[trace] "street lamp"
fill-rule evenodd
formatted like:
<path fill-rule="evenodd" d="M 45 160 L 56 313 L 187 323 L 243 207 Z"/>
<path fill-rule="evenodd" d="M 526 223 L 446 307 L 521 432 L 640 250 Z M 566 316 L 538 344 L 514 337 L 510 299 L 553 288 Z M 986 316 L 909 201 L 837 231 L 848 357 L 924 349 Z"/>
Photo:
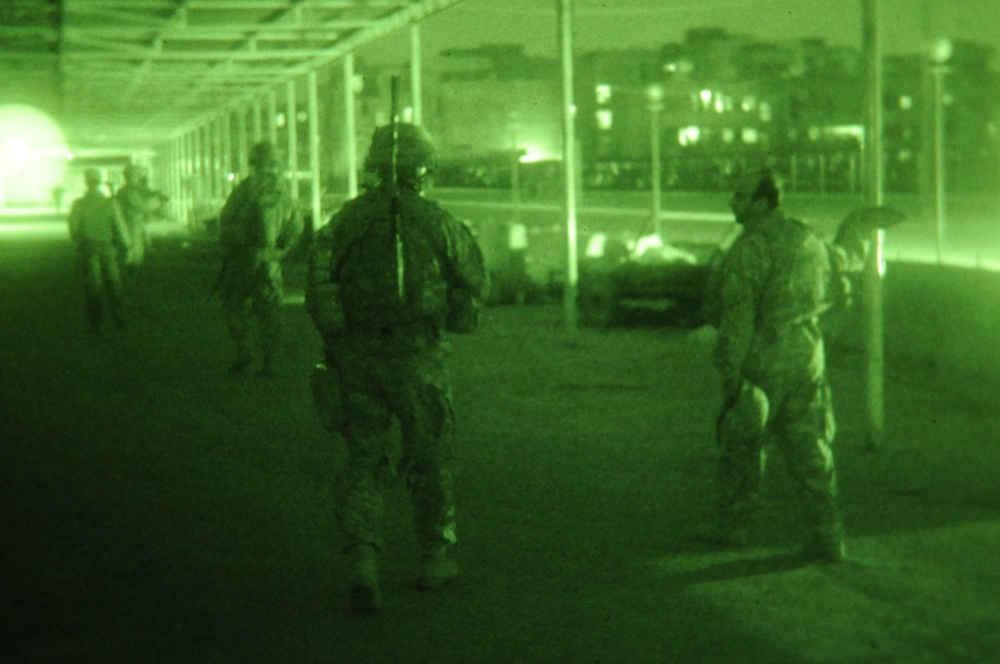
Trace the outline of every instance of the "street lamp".
<path fill-rule="evenodd" d="M 652 84 L 646 88 L 647 106 L 651 114 L 650 132 L 651 136 L 651 179 L 653 232 L 657 237 L 662 239 L 661 226 L 661 180 L 660 135 L 660 123 L 659 114 L 663 107 L 664 90 L 660 84 Z"/>
<path fill-rule="evenodd" d="M 945 194 L 944 97 L 944 77 L 949 71 L 947 64 L 952 54 L 952 43 L 946 38 L 940 38 L 930 47 L 930 67 L 934 83 L 934 161 L 936 224 L 936 244 L 938 264 L 942 263 L 946 223 Z"/>

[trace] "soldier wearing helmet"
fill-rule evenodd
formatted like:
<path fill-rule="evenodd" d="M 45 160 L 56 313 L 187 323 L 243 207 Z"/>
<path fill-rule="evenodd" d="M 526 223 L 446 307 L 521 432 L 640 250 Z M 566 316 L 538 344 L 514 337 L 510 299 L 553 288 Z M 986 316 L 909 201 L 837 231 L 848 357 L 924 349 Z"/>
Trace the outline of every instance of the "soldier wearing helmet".
<path fill-rule="evenodd" d="M 146 168 L 135 164 L 127 164 L 122 171 L 126 183 L 116 191 L 115 198 L 124 216 L 131 240 L 131 248 L 125 258 L 125 265 L 136 267 L 142 265 L 149 242 L 147 226 L 153 212 L 159 208 L 163 200 L 162 196 L 149 188 L 148 181 L 148 172 Z"/>
<path fill-rule="evenodd" d="M 120 210 L 114 200 L 105 195 L 102 190 L 102 177 L 98 169 L 88 168 L 83 175 L 87 192 L 72 204 L 68 220 L 70 237 L 77 244 L 78 263 L 84 279 L 86 298 L 85 312 L 92 330 L 99 333 L 107 311 L 118 328 L 125 325 L 123 314 L 123 287 L 119 260 L 121 248 L 128 249 L 131 239 Z"/>
<path fill-rule="evenodd" d="M 730 205 L 743 231 L 710 279 L 718 334 L 714 357 L 723 381 L 724 401 L 716 432 L 720 449 L 718 521 L 700 530 L 701 537 L 719 545 L 746 545 L 765 460 L 765 440 L 775 442 L 795 479 L 805 533 L 802 555 L 810 560 L 839 561 L 845 556 L 844 535 L 837 502 L 834 460 L 831 449 L 834 427 L 831 393 L 825 372 L 824 341 L 819 319 L 830 305 L 831 265 L 826 244 L 802 222 L 785 217 L 780 206 L 780 187 L 774 174 L 766 169 L 753 169 L 740 176 Z"/>
<path fill-rule="evenodd" d="M 419 191 L 423 189 L 429 176 L 436 166 L 436 151 L 428 133 L 422 126 L 399 122 L 396 126 L 396 182 L 398 186 Z M 365 170 L 373 175 L 381 182 L 388 182 L 392 176 L 393 156 L 393 129 L 392 124 L 376 128 L 364 165 Z"/>
<path fill-rule="evenodd" d="M 275 147 L 271 142 L 259 142 L 252 146 L 247 160 L 256 173 L 277 173 L 279 166 Z"/>
<path fill-rule="evenodd" d="M 274 365 L 280 341 L 279 307 L 283 292 L 281 261 L 299 237 L 303 226 L 285 183 L 278 173 L 278 161 L 273 144 L 262 142 L 252 146 L 249 157 L 252 172 L 229 195 L 220 214 L 220 240 L 222 260 L 218 284 L 227 330 L 236 347 L 236 356 L 230 368 L 230 374 L 241 375 L 254 363 L 257 350 L 261 360 L 258 376 L 269 377 L 274 376 Z M 256 326 L 259 350 L 250 343 Z"/>
<path fill-rule="evenodd" d="M 425 130 L 412 124 L 397 124 L 395 149 L 392 125 L 376 128 L 364 167 L 376 180 L 363 194 L 347 202 L 317 234 L 319 250 L 314 257 L 307 297 L 307 308 L 323 338 L 325 362 L 313 376 L 315 405 L 326 428 L 347 440 L 348 463 L 336 480 L 336 514 L 350 568 L 348 605 L 354 611 L 373 611 L 382 604 L 376 555 L 383 549 L 383 492 L 390 478 L 402 475 L 411 494 L 416 534 L 421 553 L 418 586 L 436 590 L 456 577 L 459 569 L 450 553 L 456 537 L 451 468 L 453 424 L 445 331 L 470 331 L 472 324 L 460 327 L 455 314 L 485 297 L 489 281 L 480 248 L 467 227 L 421 193 L 434 161 L 434 148 Z M 394 416 L 401 426 L 403 458 L 397 465 L 392 459 L 391 423 Z"/>

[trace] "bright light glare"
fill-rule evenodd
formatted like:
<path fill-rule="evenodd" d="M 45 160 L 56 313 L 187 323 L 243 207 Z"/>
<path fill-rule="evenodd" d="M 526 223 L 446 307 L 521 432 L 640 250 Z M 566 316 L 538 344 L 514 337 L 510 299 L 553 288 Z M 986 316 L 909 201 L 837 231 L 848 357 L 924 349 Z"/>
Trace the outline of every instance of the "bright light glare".
<path fill-rule="evenodd" d="M 518 159 L 522 163 L 533 163 L 553 158 L 550 154 L 538 147 L 533 145 L 523 145 L 524 154 Z"/>
<path fill-rule="evenodd" d="M 700 131 L 700 127 L 696 126 L 688 126 L 678 130 L 678 142 L 683 146 L 694 144 L 700 139 L 701 132 Z"/>
<path fill-rule="evenodd" d="M 35 205 L 51 203 L 53 187 L 62 182 L 69 154 L 63 134 L 55 122 L 39 110 L 25 105 L 0 105 L 0 207 L 14 204 Z"/>
<path fill-rule="evenodd" d="M 27 164 L 31 157 L 32 152 L 29 146 L 21 140 L 11 139 L 5 147 L 5 156 L 10 164 L 17 168 L 22 168 Z"/>
<path fill-rule="evenodd" d="M 603 257 L 608 238 L 606 234 L 598 232 L 590 236 L 585 251 L 585 255 L 589 258 L 598 258 Z"/>

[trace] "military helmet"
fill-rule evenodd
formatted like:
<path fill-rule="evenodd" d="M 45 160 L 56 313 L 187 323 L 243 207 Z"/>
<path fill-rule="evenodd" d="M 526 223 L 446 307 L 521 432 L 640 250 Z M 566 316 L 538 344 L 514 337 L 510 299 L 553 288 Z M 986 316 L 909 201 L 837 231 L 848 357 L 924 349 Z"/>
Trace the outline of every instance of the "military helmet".
<path fill-rule="evenodd" d="M 249 155 L 249 162 L 251 166 L 258 170 L 262 170 L 266 171 L 275 170 L 278 166 L 277 152 L 275 147 L 272 143 L 265 141 L 256 143 L 252 146 Z"/>
<path fill-rule="evenodd" d="M 397 167 L 405 171 L 423 167 L 430 171 L 435 167 L 436 151 L 429 134 L 423 127 L 409 123 L 397 123 Z M 366 171 L 383 172 L 391 167 L 392 155 L 392 124 L 375 128 L 368 154 L 365 160 L 364 167 Z"/>
<path fill-rule="evenodd" d="M 84 178 L 86 185 L 92 187 L 101 184 L 102 178 L 100 171 L 96 168 L 91 167 L 84 170 Z"/>
<path fill-rule="evenodd" d="M 141 166 L 129 163 L 123 168 L 123 174 L 126 180 L 132 180 L 140 178 L 145 175 L 145 169 Z"/>

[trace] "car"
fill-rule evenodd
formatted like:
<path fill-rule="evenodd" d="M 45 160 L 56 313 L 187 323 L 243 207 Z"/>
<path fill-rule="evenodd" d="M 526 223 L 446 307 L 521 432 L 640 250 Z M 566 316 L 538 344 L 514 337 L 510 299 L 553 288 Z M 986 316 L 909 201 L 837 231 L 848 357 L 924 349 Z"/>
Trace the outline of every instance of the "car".
<path fill-rule="evenodd" d="M 581 260 L 578 290 L 578 304 L 581 324 L 592 327 L 605 328 L 640 317 L 645 314 L 668 319 L 673 323 L 688 326 L 699 325 L 704 322 L 701 313 L 702 301 L 711 272 L 740 232 L 737 226 L 733 232 L 726 235 L 722 243 L 690 242 L 663 243 L 657 236 L 646 236 L 638 239 L 634 247 L 598 236 L 592 237 L 586 257 Z"/>

